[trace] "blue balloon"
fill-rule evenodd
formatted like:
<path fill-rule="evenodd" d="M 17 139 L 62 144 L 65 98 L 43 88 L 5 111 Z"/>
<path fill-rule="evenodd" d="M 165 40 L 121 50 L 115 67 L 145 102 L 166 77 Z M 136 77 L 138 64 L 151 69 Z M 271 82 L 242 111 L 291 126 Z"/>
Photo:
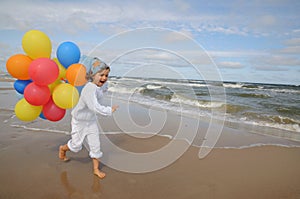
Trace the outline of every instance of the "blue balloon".
<path fill-rule="evenodd" d="M 42 111 L 39 116 L 41 119 L 47 120 L 47 119 L 44 115 Z"/>
<path fill-rule="evenodd" d="M 80 50 L 78 46 L 72 42 L 62 42 L 64 43 L 60 44 L 57 50 L 56 54 L 59 61 L 66 69 L 71 65 L 75 63 L 78 63 L 80 59 Z"/>
<path fill-rule="evenodd" d="M 14 87 L 17 92 L 21 94 L 24 94 L 24 91 L 27 85 L 33 81 L 31 80 L 16 80 L 14 83 Z"/>

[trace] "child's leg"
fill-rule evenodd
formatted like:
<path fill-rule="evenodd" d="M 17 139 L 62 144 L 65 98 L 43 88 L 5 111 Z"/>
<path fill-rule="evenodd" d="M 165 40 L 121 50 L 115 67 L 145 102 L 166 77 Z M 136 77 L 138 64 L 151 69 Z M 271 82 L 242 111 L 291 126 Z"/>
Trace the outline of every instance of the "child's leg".
<path fill-rule="evenodd" d="M 99 170 L 99 165 L 100 163 L 98 159 L 94 158 L 92 158 L 93 164 L 93 171 L 95 175 L 102 179 L 103 178 L 104 178 L 106 174 L 103 172 Z"/>
<path fill-rule="evenodd" d="M 66 157 L 66 152 L 70 150 L 67 144 L 63 145 L 62 144 L 59 148 L 59 158 L 64 161 L 69 161 L 69 158 Z"/>

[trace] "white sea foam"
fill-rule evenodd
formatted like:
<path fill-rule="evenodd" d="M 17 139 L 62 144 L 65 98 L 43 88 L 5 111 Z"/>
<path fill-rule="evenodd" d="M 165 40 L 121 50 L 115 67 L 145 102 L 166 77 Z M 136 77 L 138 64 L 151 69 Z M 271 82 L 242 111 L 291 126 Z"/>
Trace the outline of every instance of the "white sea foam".
<path fill-rule="evenodd" d="M 114 131 L 109 131 L 107 132 L 101 132 L 101 134 L 108 135 L 112 135 L 125 134 L 132 135 L 134 137 L 145 138 L 145 139 L 150 137 L 155 136 L 165 137 L 169 139 L 173 139 L 173 136 L 165 134 L 160 134 L 148 132 L 135 132 L 137 131 L 130 132 Z M 140 136 L 134 136 L 137 135 L 140 134 Z"/>
<path fill-rule="evenodd" d="M 240 83 L 232 84 L 234 83 L 223 83 L 223 87 L 228 88 L 242 88 L 244 84 Z"/>
<path fill-rule="evenodd" d="M 215 146 L 212 148 L 208 146 L 202 146 L 192 145 L 196 147 L 201 147 L 215 149 L 245 149 L 258 147 L 271 146 L 276 146 L 280 147 L 291 148 L 300 147 L 300 143 L 299 145 L 292 145 L 294 144 L 288 145 L 284 144 L 268 143 L 255 143 L 257 144 L 252 144 L 240 146 Z"/>
<path fill-rule="evenodd" d="M 12 127 L 18 128 L 22 128 L 28 130 L 34 131 L 45 132 L 57 133 L 62 134 L 68 134 L 71 132 L 65 131 L 64 131 L 56 129 L 40 128 L 31 127 L 24 125 L 14 124 L 9 125 Z"/>
<path fill-rule="evenodd" d="M 158 89 L 162 88 L 162 86 L 158 85 L 147 85 L 146 88 L 149 89 L 153 89 L 151 90 Z"/>
<path fill-rule="evenodd" d="M 209 102 L 202 101 L 195 99 L 190 99 L 180 95 L 177 94 L 173 95 L 173 96 L 170 101 L 176 103 L 189 105 L 198 107 L 207 108 L 212 108 L 223 107 L 221 106 L 225 104 L 220 102 L 215 102 L 207 101 Z"/>

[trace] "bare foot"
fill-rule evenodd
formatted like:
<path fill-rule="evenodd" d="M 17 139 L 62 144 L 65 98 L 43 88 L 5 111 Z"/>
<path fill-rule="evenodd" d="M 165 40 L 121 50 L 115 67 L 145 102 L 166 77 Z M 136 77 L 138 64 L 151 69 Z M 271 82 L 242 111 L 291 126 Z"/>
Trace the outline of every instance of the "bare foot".
<path fill-rule="evenodd" d="M 63 146 L 60 146 L 59 149 L 59 157 L 61 160 L 66 162 L 70 160 L 70 159 L 66 157 L 66 150 L 63 149 Z"/>
<path fill-rule="evenodd" d="M 106 175 L 106 174 L 98 169 L 94 169 L 94 174 L 100 178 L 101 179 L 103 179 Z"/>

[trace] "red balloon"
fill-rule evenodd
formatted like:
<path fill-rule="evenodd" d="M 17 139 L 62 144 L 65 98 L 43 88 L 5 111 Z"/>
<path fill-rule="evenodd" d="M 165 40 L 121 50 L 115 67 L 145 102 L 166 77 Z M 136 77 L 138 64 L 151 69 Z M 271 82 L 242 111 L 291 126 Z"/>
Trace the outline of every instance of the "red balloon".
<path fill-rule="evenodd" d="M 59 69 L 56 63 L 52 60 L 48 58 L 38 58 L 34 60 L 33 60 L 30 65 L 29 68 L 29 74 L 30 78 L 37 84 L 40 85 L 47 85 L 53 83 L 57 78 L 59 74 Z"/>
<path fill-rule="evenodd" d="M 34 82 L 33 82 L 29 84 L 28 84 L 25 89 L 24 92 L 24 97 L 29 104 L 36 106 L 40 106 L 45 104 L 49 101 L 51 94 L 49 87 L 47 86 L 38 85 Z"/>
<path fill-rule="evenodd" d="M 49 100 L 43 107 L 43 109 L 42 111 L 45 118 L 51 121 L 57 121 L 61 120 L 64 116 L 66 112 L 66 110 L 58 107 L 54 102 L 51 96 Z"/>

